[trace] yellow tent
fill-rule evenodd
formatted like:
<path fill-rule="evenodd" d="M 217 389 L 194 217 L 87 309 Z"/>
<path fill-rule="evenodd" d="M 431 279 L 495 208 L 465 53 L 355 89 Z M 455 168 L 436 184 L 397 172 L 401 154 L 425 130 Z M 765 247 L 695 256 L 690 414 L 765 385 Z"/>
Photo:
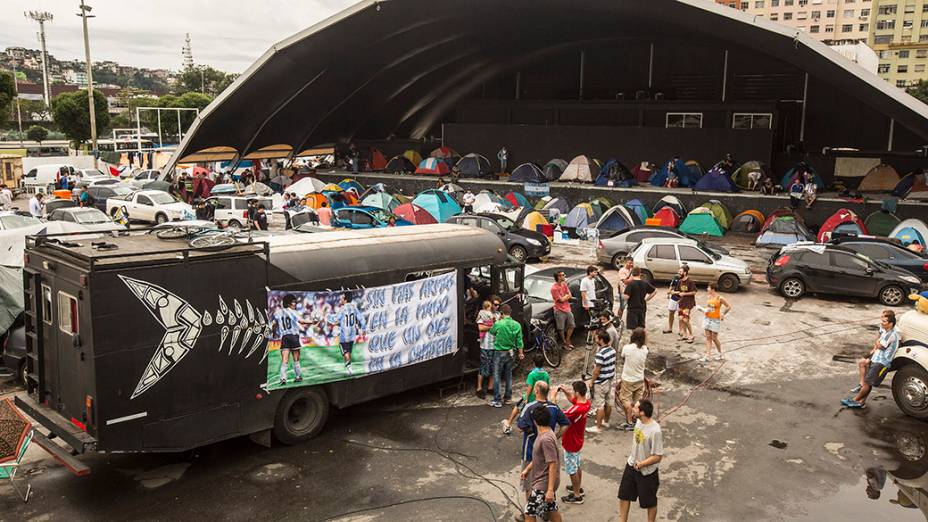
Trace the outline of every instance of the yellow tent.
<path fill-rule="evenodd" d="M 416 150 L 409 149 L 403 153 L 403 156 L 407 158 L 414 165 L 418 166 L 422 161 L 422 157 Z"/>
<path fill-rule="evenodd" d="M 549 224 L 545 217 L 540 213 L 536 211 L 531 211 L 523 218 L 522 223 L 522 228 L 533 231 L 539 231 L 538 226 L 541 225 L 545 225 Z"/>
<path fill-rule="evenodd" d="M 336 184 L 329 184 L 324 187 L 323 186 L 323 191 L 330 191 L 341 192 L 345 189 Z"/>

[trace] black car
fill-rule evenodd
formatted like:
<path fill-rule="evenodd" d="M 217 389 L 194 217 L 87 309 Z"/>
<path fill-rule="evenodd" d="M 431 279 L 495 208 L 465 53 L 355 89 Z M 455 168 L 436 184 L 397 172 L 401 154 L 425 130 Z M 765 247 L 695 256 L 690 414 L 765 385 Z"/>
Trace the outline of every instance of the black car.
<path fill-rule="evenodd" d="M 106 203 L 106 199 L 118 196 L 123 196 L 133 193 L 133 189 L 123 185 L 96 185 L 85 188 L 92 199 L 94 207 L 104 212 L 107 212 Z"/>
<path fill-rule="evenodd" d="M 500 214 L 482 213 L 480 214 L 465 214 L 454 216 L 448 219 L 448 223 L 479 227 L 494 233 L 502 239 L 508 250 L 510 255 L 520 261 L 524 261 L 531 258 L 540 258 L 550 254 L 551 246 L 546 236 L 538 232 L 525 229 L 517 225 L 509 218 Z"/>
<path fill-rule="evenodd" d="M 21 315 L 0 339 L 0 346 L 2 346 L 2 363 L 10 372 L 15 374 L 17 382 L 24 386 L 26 382 L 26 343 L 25 328 L 23 322 Z"/>
<path fill-rule="evenodd" d="M 907 295 L 922 288 L 922 284 L 918 277 L 909 272 L 878 261 L 871 260 L 846 247 L 832 245 L 806 244 L 785 247 L 769 259 L 766 275 L 768 283 L 779 290 L 784 297 L 797 299 L 808 293 L 817 293 L 876 298 L 884 305 L 895 306 L 908 302 Z"/>
<path fill-rule="evenodd" d="M 576 326 L 580 328 L 589 323 L 590 318 L 583 309 L 581 303 L 580 282 L 586 275 L 586 270 L 582 268 L 570 267 L 554 267 L 540 270 L 524 276 L 524 286 L 527 294 L 525 302 L 524 317 L 530 318 L 534 321 L 540 321 L 554 329 L 554 320 L 553 301 L 551 295 L 551 288 L 554 283 L 554 274 L 560 271 L 565 273 L 567 283 L 572 295 L 576 298 L 571 304 Z M 597 298 L 605 301 L 609 310 L 613 310 L 614 294 L 612 285 L 601 273 L 595 280 Z"/>
<path fill-rule="evenodd" d="M 907 249 L 895 242 L 879 238 L 857 237 L 845 237 L 831 240 L 831 244 L 837 245 L 852 250 L 869 258 L 911 272 L 924 282 L 928 283 L 928 258 L 922 255 Z"/>

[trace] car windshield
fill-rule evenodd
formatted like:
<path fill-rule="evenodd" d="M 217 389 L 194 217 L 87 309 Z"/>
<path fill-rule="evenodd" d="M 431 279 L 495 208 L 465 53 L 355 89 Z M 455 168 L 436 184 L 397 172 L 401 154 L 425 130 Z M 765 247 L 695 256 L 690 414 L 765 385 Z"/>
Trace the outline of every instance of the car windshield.
<path fill-rule="evenodd" d="M 541 300 L 548 301 L 552 300 L 550 291 L 554 283 L 553 277 L 539 277 L 531 276 L 524 279 L 524 285 L 529 297 L 535 298 Z"/>
<path fill-rule="evenodd" d="M 96 169 L 87 169 L 83 170 L 83 176 L 88 177 L 101 177 L 105 176 L 102 172 Z"/>
<path fill-rule="evenodd" d="M 80 224 L 97 224 L 106 223 L 110 221 L 104 213 L 95 209 L 89 209 L 78 212 L 72 214 L 76 222 Z"/>
<path fill-rule="evenodd" d="M 373 209 L 369 211 L 379 222 L 387 223 L 391 215 L 385 211 L 381 209 Z"/>
<path fill-rule="evenodd" d="M 507 231 L 515 231 L 520 228 L 510 219 L 502 216 L 498 216 L 493 219 Z"/>
<path fill-rule="evenodd" d="M 10 215 L 0 216 L 0 228 L 5 229 L 11 229 L 24 227 L 39 224 L 42 222 L 34 217 L 23 216 L 12 214 Z"/>
<path fill-rule="evenodd" d="M 134 191 L 128 187 L 120 186 L 115 186 L 111 187 L 107 187 L 114 191 L 114 196 L 125 196 L 130 194 Z"/>
<path fill-rule="evenodd" d="M 176 202 L 170 194 L 162 192 L 155 192 L 147 194 L 149 198 L 156 204 L 164 205 L 174 203 Z"/>
<path fill-rule="evenodd" d="M 705 242 L 699 241 L 698 244 L 701 249 L 706 253 L 710 255 L 713 259 L 717 261 L 721 259 L 723 254 L 715 249 L 711 246 Z"/>

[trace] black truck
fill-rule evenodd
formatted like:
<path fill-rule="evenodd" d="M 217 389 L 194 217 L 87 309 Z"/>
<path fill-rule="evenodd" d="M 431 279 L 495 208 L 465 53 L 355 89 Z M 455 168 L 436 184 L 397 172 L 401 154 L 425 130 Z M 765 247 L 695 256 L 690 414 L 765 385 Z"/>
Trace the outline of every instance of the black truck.
<path fill-rule="evenodd" d="M 308 440 L 323 428 L 332 407 L 341 408 L 464 375 L 479 357 L 473 320 L 477 305 L 490 294 L 497 294 L 521 310 L 523 265 L 508 256 L 499 237 L 475 228 L 447 224 L 319 234 L 294 233 L 221 248 L 201 249 L 147 235 L 106 238 L 103 242 L 63 236 L 36 236 L 27 240 L 24 275 L 28 391 L 16 395 L 16 404 L 49 433 L 38 432 L 35 440 L 78 474 L 89 472 L 72 455 L 88 452 L 176 452 L 247 434 L 264 445 L 273 439 L 290 444 Z M 453 272 L 456 345 L 446 354 L 377 373 L 318 384 L 276 390 L 268 384 L 268 348 L 274 336 L 274 318 L 267 313 L 268 296 L 278 291 L 305 292 L 398 285 Z"/>

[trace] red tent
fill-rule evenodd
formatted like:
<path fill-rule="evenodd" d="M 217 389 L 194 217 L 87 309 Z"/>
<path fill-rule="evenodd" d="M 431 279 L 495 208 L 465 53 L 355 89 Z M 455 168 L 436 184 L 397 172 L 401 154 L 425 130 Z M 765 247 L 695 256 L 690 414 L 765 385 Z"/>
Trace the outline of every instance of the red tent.
<path fill-rule="evenodd" d="M 383 153 L 379 149 L 371 148 L 370 153 L 371 157 L 369 165 L 371 170 L 376 171 L 383 171 L 387 164 L 387 160 Z"/>
<path fill-rule="evenodd" d="M 204 199 L 210 197 L 211 193 L 211 190 L 215 184 L 209 177 L 201 176 L 194 178 L 193 193 L 193 197 Z"/>
<path fill-rule="evenodd" d="M 639 183 L 646 183 L 650 181 L 650 177 L 655 171 L 655 166 L 649 162 L 642 162 L 635 166 L 632 170 L 632 174 Z"/>
<path fill-rule="evenodd" d="M 450 169 L 447 163 L 439 159 L 430 157 L 422 160 L 415 172 L 415 174 L 431 175 L 447 175 L 450 173 Z"/>
<path fill-rule="evenodd" d="M 669 207 L 663 207 L 656 212 L 653 218 L 660 220 L 660 226 L 676 228 L 680 225 L 681 219 L 673 209 Z"/>
<path fill-rule="evenodd" d="M 835 232 L 853 235 L 867 235 L 868 232 L 864 221 L 851 210 L 842 208 L 826 220 L 818 232 L 817 242 L 822 243 L 829 241 Z"/>
<path fill-rule="evenodd" d="M 393 212 L 395 216 L 417 225 L 426 224 L 437 224 L 437 222 L 431 214 L 423 208 L 411 203 L 406 203 L 395 208 Z"/>

